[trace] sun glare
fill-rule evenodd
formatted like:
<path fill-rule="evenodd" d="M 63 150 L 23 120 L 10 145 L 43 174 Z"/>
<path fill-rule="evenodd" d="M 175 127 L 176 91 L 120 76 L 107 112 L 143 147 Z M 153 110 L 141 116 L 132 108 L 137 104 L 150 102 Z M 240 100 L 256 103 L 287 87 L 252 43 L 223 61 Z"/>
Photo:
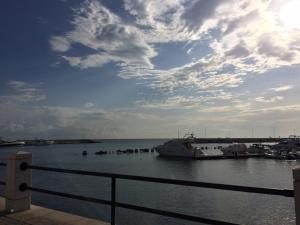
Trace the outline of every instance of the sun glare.
<path fill-rule="evenodd" d="M 284 5 L 280 13 L 280 19 L 284 27 L 288 29 L 292 29 L 299 28 L 300 30 L 300 1 L 298 0 L 294 0 L 290 1 Z"/>

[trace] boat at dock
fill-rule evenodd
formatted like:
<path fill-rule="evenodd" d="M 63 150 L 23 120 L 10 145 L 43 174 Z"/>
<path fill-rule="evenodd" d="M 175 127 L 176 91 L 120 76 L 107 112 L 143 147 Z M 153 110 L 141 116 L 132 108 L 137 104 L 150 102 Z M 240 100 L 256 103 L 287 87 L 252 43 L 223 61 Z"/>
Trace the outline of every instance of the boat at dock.
<path fill-rule="evenodd" d="M 160 154 L 158 155 L 165 157 L 177 157 L 197 159 L 228 159 L 232 158 L 236 159 L 240 158 L 259 157 L 263 157 L 266 150 L 265 146 L 257 144 L 252 145 L 248 148 L 246 144 L 237 143 L 233 143 L 229 145 L 223 146 L 222 145 L 210 147 L 197 144 L 193 135 L 191 134 L 183 138 L 173 139 L 168 141 L 163 144 L 154 148 Z"/>
<path fill-rule="evenodd" d="M 291 136 L 288 139 L 281 141 L 277 144 L 270 146 L 270 149 L 264 153 L 266 158 L 277 159 L 289 159 L 287 160 L 295 159 L 299 159 L 300 157 L 300 137 L 298 136 L 293 136 L 295 135 Z"/>
<path fill-rule="evenodd" d="M 192 145 L 193 142 L 194 144 L 194 138 L 193 134 L 190 135 L 181 139 L 179 138 L 170 140 L 161 145 L 158 146 L 154 149 L 161 155 L 159 156 L 175 157 L 194 158 L 196 157 L 196 150 Z"/>
<path fill-rule="evenodd" d="M 173 139 L 168 141 L 163 144 L 156 147 L 155 146 L 155 150 L 159 153 L 160 156 L 167 157 L 179 157 L 183 158 L 200 159 L 218 159 L 225 158 L 226 156 L 222 150 L 222 146 L 215 147 L 211 149 L 207 147 L 201 147 L 195 143 L 195 138 L 193 134 L 185 135 L 185 137 L 183 138 Z"/>

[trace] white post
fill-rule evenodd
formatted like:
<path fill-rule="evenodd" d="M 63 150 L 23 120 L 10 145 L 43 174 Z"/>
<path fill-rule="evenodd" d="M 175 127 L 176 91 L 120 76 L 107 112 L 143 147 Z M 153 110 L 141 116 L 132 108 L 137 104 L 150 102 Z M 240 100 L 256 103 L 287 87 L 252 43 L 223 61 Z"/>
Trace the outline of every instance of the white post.
<path fill-rule="evenodd" d="M 26 162 L 29 166 L 32 161 L 32 154 L 27 152 L 22 152 L 22 151 L 12 155 L 8 158 L 6 170 L 6 188 L 5 192 L 6 204 L 6 210 L 9 212 L 16 212 L 25 210 L 30 209 L 31 199 L 31 192 L 27 190 L 23 191 L 20 190 L 20 186 L 26 184 L 27 186 L 31 186 L 31 169 L 21 170 L 21 164 Z"/>
<path fill-rule="evenodd" d="M 295 206 L 296 224 L 296 225 L 300 225 L 300 166 L 297 166 L 293 168 L 293 172 L 294 186 L 294 190 L 295 198 L 294 196 Z"/>

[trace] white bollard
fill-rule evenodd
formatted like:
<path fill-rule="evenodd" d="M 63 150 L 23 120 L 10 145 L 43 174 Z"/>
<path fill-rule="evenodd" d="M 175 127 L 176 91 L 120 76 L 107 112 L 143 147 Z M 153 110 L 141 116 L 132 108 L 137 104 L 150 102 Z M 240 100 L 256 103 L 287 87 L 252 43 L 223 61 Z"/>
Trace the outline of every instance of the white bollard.
<path fill-rule="evenodd" d="M 28 152 L 21 152 L 23 151 L 17 153 L 10 156 L 7 161 L 6 172 L 6 188 L 5 192 L 6 204 L 6 211 L 11 212 L 17 212 L 25 210 L 30 209 L 31 199 L 31 192 L 27 190 L 23 191 L 20 190 L 20 186 L 26 184 L 27 186 L 31 186 L 31 170 L 29 169 L 23 170 L 20 168 L 22 163 L 26 163 L 31 166 L 32 158 L 32 154 Z"/>
<path fill-rule="evenodd" d="M 296 224 L 296 225 L 300 225 L 300 166 L 297 166 L 293 168 L 293 172 L 294 186 L 294 190 L 295 198 L 294 196 L 295 206 Z"/>

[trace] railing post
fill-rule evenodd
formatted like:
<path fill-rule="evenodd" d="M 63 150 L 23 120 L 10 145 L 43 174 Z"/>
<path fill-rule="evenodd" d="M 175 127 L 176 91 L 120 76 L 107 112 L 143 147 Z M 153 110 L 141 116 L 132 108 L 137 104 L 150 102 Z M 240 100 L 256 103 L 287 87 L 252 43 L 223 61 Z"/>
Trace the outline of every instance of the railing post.
<path fill-rule="evenodd" d="M 300 166 L 297 166 L 293 168 L 293 172 L 294 188 L 294 192 L 295 198 L 294 196 L 295 204 L 295 209 L 296 221 L 296 225 L 300 225 Z"/>
<path fill-rule="evenodd" d="M 6 187 L 5 191 L 6 205 L 6 211 L 11 212 L 16 212 L 25 210 L 30 209 L 31 199 L 31 192 L 27 190 L 23 191 L 27 186 L 31 186 L 31 170 L 23 167 L 25 165 L 31 164 L 32 160 L 32 154 L 28 152 L 22 152 L 22 151 L 12 155 L 8 158 L 6 170 Z"/>
<path fill-rule="evenodd" d="M 114 203 L 115 205 L 116 195 L 116 179 L 117 178 L 113 177 L 111 179 L 111 200 L 112 204 L 111 209 L 111 225 L 115 225 L 115 207 Z"/>

